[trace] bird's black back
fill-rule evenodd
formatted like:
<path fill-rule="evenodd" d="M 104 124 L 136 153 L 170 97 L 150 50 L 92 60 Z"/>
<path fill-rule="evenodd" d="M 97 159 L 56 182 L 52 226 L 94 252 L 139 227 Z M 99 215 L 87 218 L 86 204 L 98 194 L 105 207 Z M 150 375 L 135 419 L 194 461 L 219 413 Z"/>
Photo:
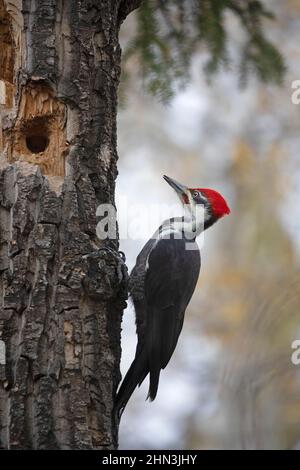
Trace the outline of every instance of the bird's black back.
<path fill-rule="evenodd" d="M 198 279 L 200 268 L 200 253 L 197 245 L 183 238 L 177 240 L 173 235 L 172 238 L 150 239 L 139 254 L 136 264 L 131 273 L 129 287 L 136 314 L 138 342 L 135 359 L 126 375 L 118 393 L 116 403 L 116 410 L 119 415 L 123 410 L 135 387 L 143 381 L 150 371 L 150 386 L 148 395 L 152 401 L 156 396 L 161 368 L 165 368 L 174 352 L 183 323 L 186 308 L 192 296 Z"/>
<path fill-rule="evenodd" d="M 146 316 L 146 333 L 150 375 L 150 384 L 149 395 L 152 400 L 156 397 L 160 370 L 166 367 L 175 349 L 183 323 L 185 311 L 194 291 L 198 279 L 200 267 L 200 255 L 197 245 L 193 242 L 193 249 L 186 249 L 192 245 L 184 239 L 160 239 L 150 253 L 148 260 L 148 267 L 145 278 Z"/>

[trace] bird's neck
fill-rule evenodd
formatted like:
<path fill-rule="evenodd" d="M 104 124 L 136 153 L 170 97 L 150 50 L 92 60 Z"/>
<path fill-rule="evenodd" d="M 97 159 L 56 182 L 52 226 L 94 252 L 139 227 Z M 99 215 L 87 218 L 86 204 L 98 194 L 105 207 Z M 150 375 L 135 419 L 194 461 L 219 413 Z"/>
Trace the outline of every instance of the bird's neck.
<path fill-rule="evenodd" d="M 159 238 L 167 238 L 168 236 L 176 238 L 184 238 L 188 240 L 193 240 L 204 230 L 205 226 L 205 221 L 203 215 L 203 209 L 201 214 L 199 210 L 197 212 L 186 209 L 183 217 L 178 217 L 169 219 L 163 222 L 159 229 L 157 234 Z"/>

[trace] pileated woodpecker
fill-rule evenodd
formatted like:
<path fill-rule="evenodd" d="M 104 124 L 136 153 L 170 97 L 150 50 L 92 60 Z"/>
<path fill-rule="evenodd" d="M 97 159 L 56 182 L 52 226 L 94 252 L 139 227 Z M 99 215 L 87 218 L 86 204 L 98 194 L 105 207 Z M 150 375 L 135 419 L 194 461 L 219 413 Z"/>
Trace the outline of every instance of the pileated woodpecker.
<path fill-rule="evenodd" d="M 119 419 L 129 399 L 136 387 L 142 383 L 150 372 L 150 381 L 148 397 L 152 402 L 157 394 L 160 373 L 167 365 L 175 349 L 182 328 L 185 311 L 194 292 L 200 271 L 200 252 L 195 239 L 202 231 L 208 228 L 225 215 L 231 213 L 227 203 L 220 193 L 211 189 L 189 188 L 164 175 L 165 180 L 176 192 L 185 208 L 185 216 L 167 220 L 163 223 L 143 248 L 136 260 L 136 264 L 131 273 L 129 283 L 129 290 L 135 308 L 138 340 L 135 358 L 124 379 L 117 394 L 115 405 L 115 414 Z M 200 206 L 203 210 L 203 218 L 196 215 Z"/>

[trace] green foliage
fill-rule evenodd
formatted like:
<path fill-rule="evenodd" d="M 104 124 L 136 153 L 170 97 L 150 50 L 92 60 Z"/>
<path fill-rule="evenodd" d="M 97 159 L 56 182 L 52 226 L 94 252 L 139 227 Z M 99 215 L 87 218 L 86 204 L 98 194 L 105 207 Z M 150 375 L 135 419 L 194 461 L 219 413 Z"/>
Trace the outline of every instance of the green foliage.
<path fill-rule="evenodd" d="M 265 36 L 263 22 L 274 19 L 273 13 L 266 10 L 261 1 L 251 0 L 144 0 L 137 12 L 137 33 L 125 52 L 125 71 L 127 60 L 134 55 L 138 57 L 142 75 L 147 90 L 167 102 L 178 87 L 184 85 L 189 77 L 190 63 L 193 55 L 203 49 L 208 51 L 209 57 L 205 70 L 209 78 L 218 71 L 221 66 L 229 66 L 231 62 L 228 50 L 228 32 L 226 28 L 226 15 L 229 11 L 238 17 L 245 31 L 245 43 L 240 55 L 240 73 L 241 83 L 245 84 L 249 72 L 254 71 L 261 81 L 279 84 L 282 80 L 285 70 L 284 61 L 280 53 Z"/>

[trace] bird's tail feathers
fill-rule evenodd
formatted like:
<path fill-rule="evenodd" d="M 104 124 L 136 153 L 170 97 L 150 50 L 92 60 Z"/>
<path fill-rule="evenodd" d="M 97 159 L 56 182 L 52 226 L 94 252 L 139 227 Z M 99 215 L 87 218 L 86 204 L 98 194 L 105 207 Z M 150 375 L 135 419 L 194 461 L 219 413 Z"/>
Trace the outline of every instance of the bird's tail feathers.
<path fill-rule="evenodd" d="M 159 368 L 156 370 L 151 370 L 150 373 L 150 381 L 149 390 L 148 392 L 147 399 L 149 398 L 150 401 L 154 401 L 156 397 L 158 389 L 160 374 L 161 369 Z"/>
<path fill-rule="evenodd" d="M 142 350 L 135 358 L 124 379 L 118 391 L 115 403 L 114 410 L 114 414 L 119 421 L 123 412 L 132 394 L 137 386 L 141 384 L 149 372 L 148 359 L 146 350 Z"/>

